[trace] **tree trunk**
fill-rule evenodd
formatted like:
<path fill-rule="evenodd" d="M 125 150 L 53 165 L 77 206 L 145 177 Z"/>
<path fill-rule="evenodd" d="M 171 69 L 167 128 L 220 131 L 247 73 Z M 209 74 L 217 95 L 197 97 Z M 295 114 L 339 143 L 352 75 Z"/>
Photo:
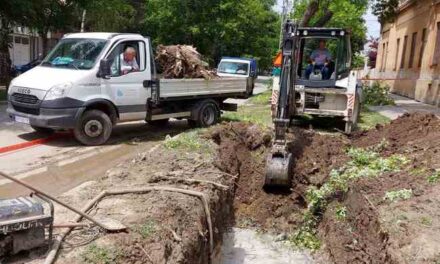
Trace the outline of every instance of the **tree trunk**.
<path fill-rule="evenodd" d="M 328 10 L 326 10 L 324 14 L 314 25 L 314 27 L 323 27 L 330 21 L 334 14 L 332 11 Z"/>
<path fill-rule="evenodd" d="M 12 78 L 11 73 L 11 62 L 9 50 L 9 36 L 11 32 L 10 24 L 6 19 L 2 18 L 1 19 L 1 25 L 2 25 L 0 29 L 0 85 L 4 85 L 8 88 L 10 82 Z"/>
<path fill-rule="evenodd" d="M 48 52 L 48 40 L 47 36 L 48 32 L 46 29 L 45 31 L 39 32 L 40 37 L 41 35 L 42 41 L 42 49 L 43 57 L 47 56 Z"/>
<path fill-rule="evenodd" d="M 312 0 L 314 1 L 310 2 L 305 12 L 301 22 L 300 25 L 301 27 L 305 27 L 309 26 L 310 21 L 319 9 L 319 0 Z"/>

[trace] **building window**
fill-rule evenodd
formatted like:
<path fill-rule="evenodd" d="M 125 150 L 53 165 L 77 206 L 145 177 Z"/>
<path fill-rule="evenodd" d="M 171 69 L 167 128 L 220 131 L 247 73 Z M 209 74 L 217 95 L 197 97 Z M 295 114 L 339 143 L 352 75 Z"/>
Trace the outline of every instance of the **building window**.
<path fill-rule="evenodd" d="M 411 47 L 410 53 L 409 64 L 408 68 L 412 68 L 413 66 L 414 60 L 417 42 L 417 32 L 416 32 L 412 34 Z"/>
<path fill-rule="evenodd" d="M 427 39 L 427 28 L 424 28 L 422 34 L 421 42 L 422 42 L 420 50 L 419 60 L 418 65 L 419 69 L 422 65 L 423 57 L 426 45 Z"/>
<path fill-rule="evenodd" d="M 380 69 L 381 72 L 385 71 L 384 70 L 385 61 L 386 53 L 386 43 L 383 43 L 382 48 L 382 59 Z"/>
<path fill-rule="evenodd" d="M 22 38 L 22 44 L 27 45 L 29 44 L 29 39 L 27 38 Z"/>
<path fill-rule="evenodd" d="M 438 22 L 437 25 L 437 32 L 436 41 L 435 50 L 432 63 L 433 66 L 438 65 L 438 64 L 440 60 L 440 22 Z"/>
<path fill-rule="evenodd" d="M 388 54 L 388 47 L 389 49 L 388 44 L 388 42 L 386 42 L 385 49 L 385 60 L 384 64 L 383 71 L 386 71 L 387 64 Z"/>
<path fill-rule="evenodd" d="M 406 52 L 407 48 L 408 36 L 405 36 L 404 39 L 403 46 L 402 55 L 400 68 L 403 69 L 404 69 L 405 65 Z"/>
<path fill-rule="evenodd" d="M 396 51 L 395 58 L 394 67 L 394 71 L 396 71 L 397 70 L 398 62 L 400 51 L 400 38 L 397 39 Z"/>

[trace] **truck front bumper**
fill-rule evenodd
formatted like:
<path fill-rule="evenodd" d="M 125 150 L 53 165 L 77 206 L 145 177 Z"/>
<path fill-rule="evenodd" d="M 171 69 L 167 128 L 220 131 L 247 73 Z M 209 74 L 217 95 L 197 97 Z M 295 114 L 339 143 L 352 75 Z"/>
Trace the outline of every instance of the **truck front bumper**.
<path fill-rule="evenodd" d="M 60 129 L 73 129 L 75 126 L 78 119 L 81 115 L 85 108 L 86 107 L 72 108 L 51 109 L 49 108 L 39 108 L 37 112 L 32 113 L 32 114 L 21 111 L 19 107 L 14 107 L 9 101 L 8 105 L 7 112 L 10 118 L 14 121 L 20 120 L 21 122 L 26 123 L 32 126 L 45 128 Z"/>

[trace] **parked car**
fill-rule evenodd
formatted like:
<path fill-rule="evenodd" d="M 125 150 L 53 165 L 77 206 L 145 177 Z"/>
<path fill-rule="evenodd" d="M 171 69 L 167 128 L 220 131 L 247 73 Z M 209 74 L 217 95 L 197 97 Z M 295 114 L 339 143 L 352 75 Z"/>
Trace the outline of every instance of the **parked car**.
<path fill-rule="evenodd" d="M 257 64 L 256 60 L 252 59 L 245 58 L 223 57 L 220 62 L 217 68 L 217 73 L 220 77 L 231 78 L 231 77 L 238 78 L 246 78 L 248 83 L 248 88 L 249 88 L 247 92 L 249 96 L 253 95 L 253 91 L 255 86 L 255 81 L 257 78 Z"/>

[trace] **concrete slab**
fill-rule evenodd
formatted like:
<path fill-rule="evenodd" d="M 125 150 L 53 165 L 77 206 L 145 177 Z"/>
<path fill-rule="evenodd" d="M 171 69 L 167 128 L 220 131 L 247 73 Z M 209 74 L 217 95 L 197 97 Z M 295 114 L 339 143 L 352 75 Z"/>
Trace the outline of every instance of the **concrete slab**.
<path fill-rule="evenodd" d="M 422 112 L 423 113 L 432 113 L 440 118 L 440 108 L 436 107 L 437 106 L 430 105 L 415 101 L 416 100 L 393 94 L 391 96 L 395 102 L 396 106 L 369 106 L 369 110 L 377 112 L 393 120 L 396 119 L 406 113 Z"/>

